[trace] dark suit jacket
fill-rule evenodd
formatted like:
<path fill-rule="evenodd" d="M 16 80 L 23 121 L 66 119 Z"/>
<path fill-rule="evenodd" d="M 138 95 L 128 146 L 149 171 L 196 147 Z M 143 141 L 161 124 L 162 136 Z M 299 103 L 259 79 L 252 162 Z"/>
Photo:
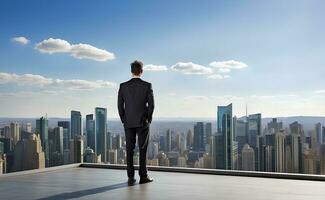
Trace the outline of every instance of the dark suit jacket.
<path fill-rule="evenodd" d="M 154 109 L 154 100 L 152 87 L 151 83 L 144 81 L 139 78 L 133 78 L 126 82 L 120 84 L 118 95 L 118 105 L 119 115 L 122 122 L 126 128 L 142 127 L 147 123 L 151 123 Z"/>

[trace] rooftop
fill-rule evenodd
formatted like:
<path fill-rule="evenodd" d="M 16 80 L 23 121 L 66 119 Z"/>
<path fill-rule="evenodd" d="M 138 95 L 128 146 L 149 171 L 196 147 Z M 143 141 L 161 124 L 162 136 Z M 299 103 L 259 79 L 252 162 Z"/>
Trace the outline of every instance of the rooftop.
<path fill-rule="evenodd" d="M 83 166 L 73 165 L 69 167 L 59 167 L 48 170 L 34 170 L 31 172 L 24 172 L 0 176 L 0 193 L 1 199 L 13 199 L 17 200 L 40 199 L 44 200 L 57 199 L 112 199 L 116 200 L 123 199 L 133 199 L 138 200 L 153 199 L 157 200 L 162 199 L 172 200 L 181 198 L 189 200 L 194 199 L 219 199 L 223 200 L 232 199 L 250 200 L 261 199 L 280 199 L 293 200 L 324 199 L 325 195 L 325 181 L 320 181 L 268 178 L 247 176 L 223 175 L 218 175 L 206 173 L 184 173 L 174 172 L 167 172 L 161 168 L 154 169 L 150 171 L 150 175 L 155 179 L 153 183 L 145 184 L 141 185 L 127 186 L 126 179 L 126 171 L 118 168 L 114 169 L 103 166 Z"/>

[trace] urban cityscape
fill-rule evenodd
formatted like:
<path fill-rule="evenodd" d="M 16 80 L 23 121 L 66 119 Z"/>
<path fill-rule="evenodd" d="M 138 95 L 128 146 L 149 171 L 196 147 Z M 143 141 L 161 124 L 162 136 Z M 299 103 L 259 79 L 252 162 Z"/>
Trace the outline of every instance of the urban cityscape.
<path fill-rule="evenodd" d="M 180 167 L 237 170 L 271 172 L 313 174 L 325 174 L 325 126 L 316 121 L 312 130 L 305 130 L 304 125 L 296 121 L 292 121 L 288 126 L 284 126 L 283 122 L 274 117 L 266 125 L 262 127 L 262 113 L 249 114 L 239 117 L 233 116 L 233 107 L 230 103 L 228 106 L 216 106 L 216 118 L 214 122 L 198 121 L 193 123 L 191 128 L 182 132 L 171 126 L 161 131 L 151 130 L 147 158 L 147 164 L 153 166 Z M 0 127 L 0 173 L 7 173 L 77 163 L 104 163 L 126 165 L 126 152 L 124 131 L 111 133 L 106 108 L 96 107 L 93 114 L 82 115 L 80 111 L 72 110 L 70 120 L 60 121 L 54 126 L 50 126 L 49 120 L 46 115 L 35 120 L 35 126 L 30 123 L 20 123 L 13 121 Z M 134 163 L 138 164 L 139 156 L 135 148 Z"/>

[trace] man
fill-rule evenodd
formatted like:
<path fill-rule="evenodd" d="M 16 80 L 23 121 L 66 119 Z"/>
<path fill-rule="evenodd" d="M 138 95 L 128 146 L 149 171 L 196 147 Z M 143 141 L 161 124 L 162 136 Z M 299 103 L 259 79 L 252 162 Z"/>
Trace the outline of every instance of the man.
<path fill-rule="evenodd" d="M 146 160 L 146 156 L 149 137 L 149 127 L 151 122 L 154 109 L 154 101 L 153 92 L 151 84 L 147 82 L 140 79 L 143 72 L 143 63 L 139 61 L 134 61 L 131 66 L 132 79 L 126 82 L 120 84 L 118 95 L 118 105 L 119 115 L 122 122 L 124 126 L 126 139 L 127 162 L 127 166 L 128 184 L 132 185 L 137 181 L 134 177 L 134 170 L 133 159 L 134 151 L 136 140 L 136 135 L 138 135 L 138 143 L 140 155 L 140 164 L 139 168 L 140 184 L 151 182 L 154 180 L 147 175 Z"/>

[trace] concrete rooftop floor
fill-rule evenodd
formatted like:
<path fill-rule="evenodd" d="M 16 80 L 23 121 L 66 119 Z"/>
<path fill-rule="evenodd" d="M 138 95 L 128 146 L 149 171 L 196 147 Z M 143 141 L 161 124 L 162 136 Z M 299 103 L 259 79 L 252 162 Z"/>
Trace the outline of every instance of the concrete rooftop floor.
<path fill-rule="evenodd" d="M 317 181 L 290 180 L 282 179 L 243 177 L 215 175 L 166 172 L 161 172 L 153 171 L 149 174 L 155 178 L 154 183 L 145 184 L 141 185 L 127 186 L 126 181 L 126 171 L 122 170 L 74 167 L 74 168 L 61 169 L 47 172 L 15 176 L 0 177 L 0 199 L 9 200 L 19 200 L 40 199 L 44 200 L 61 199 L 111 199 L 115 200 L 126 199 L 142 200 L 153 199 L 158 200 L 163 199 L 174 200 L 211 199 L 226 200 L 230 199 L 251 200 L 277 199 L 294 200 L 306 200 L 313 199 L 325 200 L 325 182 Z"/>

